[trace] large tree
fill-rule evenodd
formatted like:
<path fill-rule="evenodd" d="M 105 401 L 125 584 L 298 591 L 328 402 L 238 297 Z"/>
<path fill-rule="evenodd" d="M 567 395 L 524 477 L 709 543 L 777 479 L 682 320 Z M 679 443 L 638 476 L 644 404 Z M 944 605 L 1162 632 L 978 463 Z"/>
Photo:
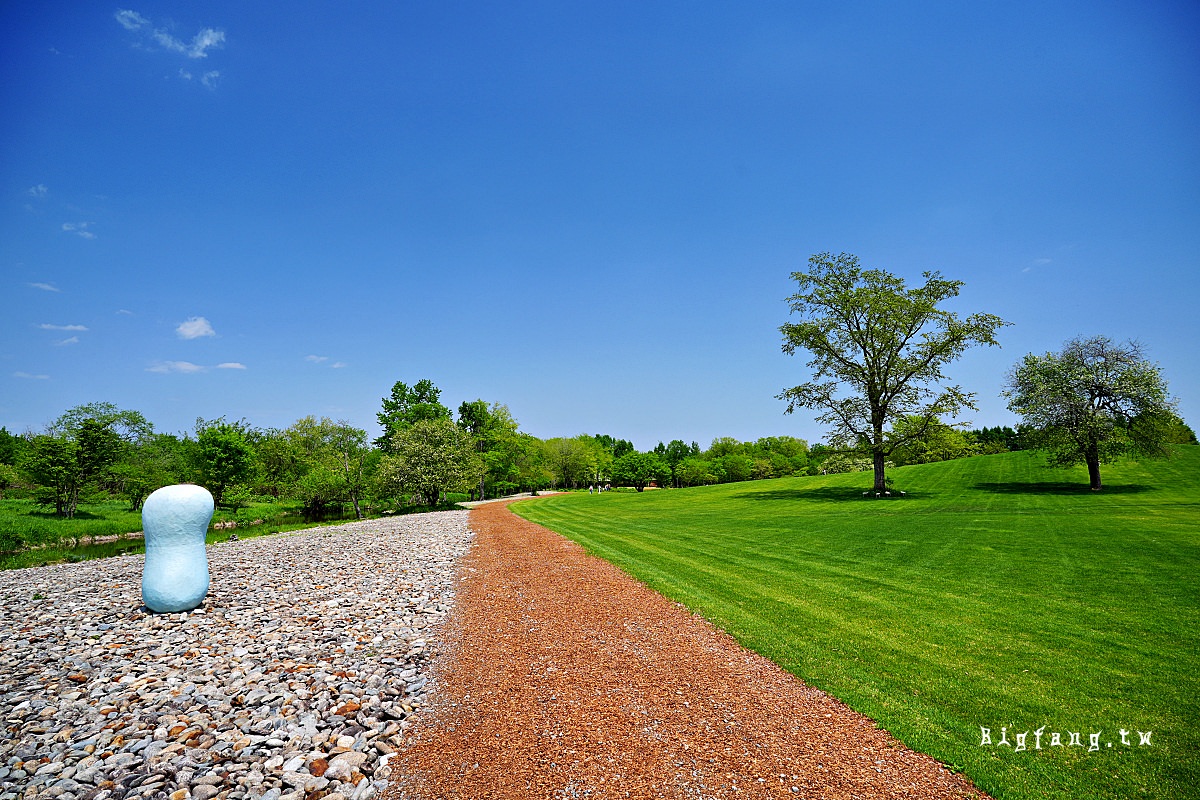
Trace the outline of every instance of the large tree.
<path fill-rule="evenodd" d="M 411 388 L 403 382 L 397 382 L 393 385 L 390 396 L 382 399 L 382 411 L 376 416 L 384 432 L 374 442 L 385 453 L 391 452 L 395 442 L 395 434 L 411 427 L 418 421 L 429 420 L 450 419 L 451 415 L 450 410 L 439 401 L 441 391 L 428 379 L 422 379 Z"/>
<path fill-rule="evenodd" d="M 1004 396 L 1009 399 L 1009 406 L 1035 433 L 1034 445 L 1048 452 L 1052 463 L 1058 466 L 1086 463 L 1092 491 L 1102 489 L 1100 464 L 1124 455 L 1165 456 L 1177 418 L 1159 367 L 1146 359 L 1141 345 L 1133 340 L 1120 345 L 1103 336 L 1071 339 L 1060 353 L 1028 354 L 1008 375 Z"/>
<path fill-rule="evenodd" d="M 115 487 L 113 469 L 133 447 L 152 433 L 152 427 L 139 412 L 122 410 L 109 403 L 95 403 L 77 406 L 69 410 L 48 426 L 46 434 L 31 438 L 22 461 L 24 473 L 37 485 L 35 494 L 43 504 L 54 504 L 57 515 L 74 518 L 84 488 L 111 489 Z"/>
<path fill-rule="evenodd" d="M 480 398 L 474 401 L 463 401 L 458 410 L 458 425 L 472 436 L 477 450 L 486 468 L 486 472 L 479 477 L 478 498 L 482 499 L 486 496 L 488 483 L 494 486 L 499 483 L 510 484 L 515 482 L 518 476 L 518 424 L 506 404 L 494 403 L 490 406 Z"/>
<path fill-rule="evenodd" d="M 435 506 L 439 503 L 442 493 L 448 491 L 464 491 L 474 486 L 485 468 L 475 449 L 471 436 L 447 418 L 421 420 L 395 434 L 390 455 L 385 457 L 380 468 L 382 483 L 391 489 L 405 491 L 420 495 L 425 505 Z"/>
<path fill-rule="evenodd" d="M 379 453 L 368 448 L 366 432 L 343 420 L 334 421 L 326 417 L 318 419 L 310 415 L 298 420 L 278 437 L 286 443 L 286 448 L 274 443 L 267 449 L 271 452 L 270 463 L 284 465 L 290 478 L 283 491 L 303 502 L 302 514 L 309 520 L 324 519 L 332 505 L 350 501 L 359 520 L 363 517 L 361 504 L 365 497 Z"/>
<path fill-rule="evenodd" d="M 575 488 L 588 481 L 601 481 L 603 469 L 611 458 L 601 442 L 591 436 L 582 434 L 572 438 L 555 437 L 544 441 L 545 462 L 554 476 L 556 485 Z"/>
<path fill-rule="evenodd" d="M 829 441 L 842 448 L 862 452 L 873 460 L 875 491 L 885 490 L 885 461 L 895 448 L 921 435 L 944 415 L 952 417 L 965 408 L 974 408 L 973 396 L 957 385 L 944 385 L 943 367 L 974 344 L 997 345 L 996 331 L 1007 323 L 995 315 L 976 313 L 964 319 L 937 306 L 958 295 L 963 282 L 944 279 L 939 272 L 924 272 L 924 285 L 908 288 L 902 279 L 883 270 L 862 268 L 854 255 L 821 253 L 810 257 L 808 271 L 792 273 L 799 290 L 788 298 L 791 310 L 802 319 L 782 325 L 784 352 L 808 351 L 813 380 L 786 390 L 777 397 L 788 401 L 788 414 L 799 408 L 819 409 L 818 421 L 830 426 Z M 899 431 L 889 429 L 889 424 L 906 417 L 919 421 Z"/>
<path fill-rule="evenodd" d="M 222 418 L 212 421 L 197 419 L 196 454 L 200 483 L 212 493 L 216 505 L 220 506 L 229 487 L 247 480 L 252 476 L 254 468 L 254 454 L 245 422 L 229 423 Z"/>
<path fill-rule="evenodd" d="M 629 452 L 615 459 L 611 465 L 612 481 L 619 486 L 633 486 L 639 493 L 652 481 L 660 481 L 664 483 L 671 478 L 671 468 L 665 460 L 654 453 L 645 453 Z"/>
<path fill-rule="evenodd" d="M 77 497 L 80 483 L 79 460 L 79 448 L 76 441 L 63 435 L 55 436 L 44 434 L 31 437 L 23 451 L 19 466 L 21 471 L 35 486 L 34 497 L 40 505 L 53 505 L 58 516 L 72 517 L 74 512 L 71 502 L 73 497 Z"/>

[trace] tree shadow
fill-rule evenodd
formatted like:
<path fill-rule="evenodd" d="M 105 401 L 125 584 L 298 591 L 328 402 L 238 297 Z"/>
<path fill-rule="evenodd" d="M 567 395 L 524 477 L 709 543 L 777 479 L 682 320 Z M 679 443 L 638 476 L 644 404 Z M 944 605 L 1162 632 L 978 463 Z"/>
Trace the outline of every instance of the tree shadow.
<path fill-rule="evenodd" d="M 69 521 L 70 519 L 79 520 L 88 520 L 105 519 L 105 515 L 82 510 L 77 508 L 73 517 L 60 516 L 52 509 L 32 510 L 27 513 L 27 516 L 43 519 L 52 520 L 60 520 Z"/>
<path fill-rule="evenodd" d="M 1133 494 L 1152 490 L 1156 487 L 1140 484 L 1128 484 L 1106 485 L 1098 492 L 1092 492 L 1087 482 L 1012 482 L 983 482 L 974 484 L 972 488 L 983 491 L 1001 494 L 1101 495 L 1112 494 Z"/>
<path fill-rule="evenodd" d="M 874 491 L 857 488 L 835 487 L 820 487 L 811 489 L 794 489 L 753 492 L 747 492 L 731 495 L 731 499 L 758 501 L 828 502 L 869 501 L 876 502 L 910 500 L 920 496 L 909 491 L 902 495 L 897 489 L 892 491 L 891 496 L 883 495 L 876 497 Z"/>

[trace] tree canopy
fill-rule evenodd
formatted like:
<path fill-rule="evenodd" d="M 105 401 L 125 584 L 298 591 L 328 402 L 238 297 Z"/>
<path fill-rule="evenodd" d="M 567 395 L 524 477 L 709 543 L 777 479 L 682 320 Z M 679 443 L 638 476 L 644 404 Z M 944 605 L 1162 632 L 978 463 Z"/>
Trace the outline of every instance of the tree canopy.
<path fill-rule="evenodd" d="M 1159 367 L 1146 359 L 1142 346 L 1136 342 L 1116 343 L 1104 336 L 1071 339 L 1059 353 L 1028 354 L 1008 373 L 1005 393 L 1010 407 L 1035 434 L 1033 445 L 1048 452 L 1052 463 L 1061 467 L 1084 462 L 1088 467 L 1090 488 L 1095 492 L 1103 488 L 1099 465 L 1124 455 L 1153 457 L 1167 455 L 1166 444 L 1176 437 L 1179 421 Z"/>
<path fill-rule="evenodd" d="M 611 469 L 613 483 L 623 486 L 631 486 L 640 493 L 651 481 L 658 481 L 665 484 L 671 477 L 671 469 L 665 460 L 653 453 L 627 452 L 613 461 Z"/>
<path fill-rule="evenodd" d="M 885 489 L 885 460 L 891 452 L 912 439 L 922 437 L 928 427 L 945 416 L 952 417 L 965 408 L 973 408 L 973 395 L 957 385 L 944 385 L 943 367 L 977 344 L 997 345 L 996 331 L 1007 323 L 996 315 L 977 313 L 964 319 L 938 306 L 959 294 L 963 282 L 944 279 L 939 272 L 924 272 L 924 285 L 908 288 L 902 279 L 883 270 L 862 268 L 856 255 L 822 253 L 810 257 L 808 271 L 792 273 L 799 290 L 787 299 L 792 312 L 801 319 L 781 326 L 784 353 L 806 350 L 813 380 L 783 391 L 778 397 L 788 402 L 788 414 L 801 407 L 819 410 L 818 421 L 830 427 L 829 438 L 834 445 L 872 457 L 876 491 Z M 888 426 L 904 417 L 916 422 L 897 428 Z"/>
<path fill-rule="evenodd" d="M 410 388 L 406 383 L 398 381 L 393 385 L 390 396 L 382 399 L 382 411 L 376 416 L 383 431 L 381 435 L 374 443 L 384 452 L 390 452 L 395 442 L 394 434 L 411 427 L 417 422 L 423 420 L 450 419 L 451 411 L 439 401 L 441 390 L 428 379 L 422 379 Z"/>
<path fill-rule="evenodd" d="M 419 494 L 426 505 L 437 506 L 444 491 L 467 491 L 477 482 L 485 467 L 477 454 L 470 434 L 447 419 L 423 419 L 395 434 L 391 455 L 385 458 L 381 466 L 382 482 L 398 489 Z"/>
<path fill-rule="evenodd" d="M 253 449 L 247 437 L 246 426 L 242 423 L 228 423 L 222 418 L 214 421 L 197 420 L 196 425 L 197 436 L 196 445 L 200 482 L 212 493 L 215 503 L 219 506 L 223 501 L 226 490 L 231 486 L 249 478 L 253 471 Z"/>

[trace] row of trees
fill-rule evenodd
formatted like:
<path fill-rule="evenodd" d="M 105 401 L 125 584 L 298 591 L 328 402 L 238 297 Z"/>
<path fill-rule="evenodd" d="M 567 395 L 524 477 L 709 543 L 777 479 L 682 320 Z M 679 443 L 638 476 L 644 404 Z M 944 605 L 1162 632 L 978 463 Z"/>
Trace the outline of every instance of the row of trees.
<path fill-rule="evenodd" d="M 348 422 L 307 416 L 284 428 L 258 428 L 242 421 L 197 419 L 194 430 L 181 434 L 158 433 L 142 413 L 102 402 L 73 407 L 40 432 L 15 435 L 0 427 L 0 491 L 30 496 L 65 518 L 74 516 L 80 503 L 122 497 L 135 511 L 154 488 L 188 481 L 208 487 L 219 506 L 234 508 L 255 500 L 292 501 L 306 518 L 316 520 L 350 511 L 357 517 L 400 504 L 436 505 L 450 492 L 468 492 L 476 498 L 556 487 L 576 488 L 611 484 L 642 489 L 649 485 L 686 486 L 808 473 L 827 455 L 819 446 L 814 454 L 802 439 L 771 437 L 748 443 L 720 437 L 707 449 L 677 439 L 640 454 L 629 441 L 602 434 L 540 439 L 522 431 L 506 405 L 478 400 L 461 403 L 456 413 L 440 402 L 440 390 L 428 379 L 411 386 L 397 381 L 377 416 L 383 433 L 374 440 Z"/>

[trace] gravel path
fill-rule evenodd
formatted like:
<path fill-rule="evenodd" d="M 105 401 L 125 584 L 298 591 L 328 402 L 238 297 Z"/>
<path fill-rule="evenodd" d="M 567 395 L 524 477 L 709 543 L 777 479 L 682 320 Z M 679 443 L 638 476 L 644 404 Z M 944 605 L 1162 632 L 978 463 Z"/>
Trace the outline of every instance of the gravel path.
<path fill-rule="evenodd" d="M 139 598 L 143 555 L 0 573 L 0 799 L 120 800 L 132 797 L 215 800 L 365 800 L 386 788 L 392 771 L 388 761 L 411 727 L 413 710 L 424 704 L 428 666 L 440 623 L 452 603 L 456 563 L 471 544 L 465 510 L 398 517 L 226 543 L 208 548 L 212 586 L 201 608 L 188 614 L 158 615 L 146 613 Z"/>
<path fill-rule="evenodd" d="M 445 798 L 942 798 L 985 797 L 963 778 L 928 757 L 909 750 L 864 717 L 743 648 L 725 634 L 558 535 L 519 518 L 497 503 L 470 512 L 475 544 L 463 562 L 463 578 L 446 633 L 446 656 L 434 670 L 433 712 L 415 729 L 416 744 L 398 753 L 392 763 L 405 782 L 389 792 L 431 800 Z"/>

